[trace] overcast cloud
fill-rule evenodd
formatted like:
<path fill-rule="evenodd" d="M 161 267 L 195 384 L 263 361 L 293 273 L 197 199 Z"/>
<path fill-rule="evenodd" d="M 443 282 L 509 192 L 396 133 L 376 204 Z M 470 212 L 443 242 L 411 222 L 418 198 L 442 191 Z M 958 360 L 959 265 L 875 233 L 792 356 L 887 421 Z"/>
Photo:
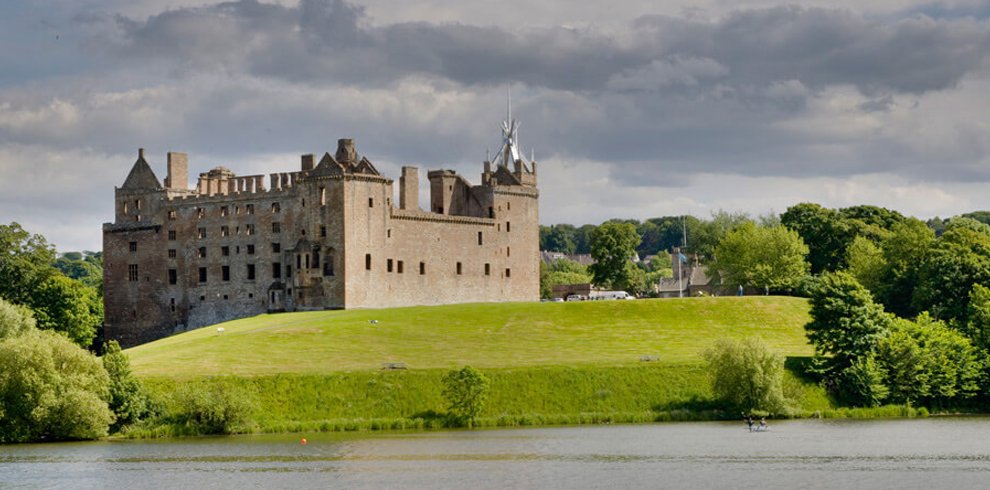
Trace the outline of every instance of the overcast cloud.
<path fill-rule="evenodd" d="M 112 187 L 122 183 L 139 147 L 146 147 L 153 167 L 163 178 L 165 151 L 189 151 L 192 173 L 222 164 L 241 174 L 295 169 L 301 153 L 332 151 L 337 137 L 356 137 L 358 150 L 394 178 L 400 165 L 453 168 L 476 180 L 486 151 L 499 145 L 498 122 L 504 117 L 506 86 L 511 86 L 514 115 L 522 120 L 521 145 L 540 160 L 542 222 L 596 223 L 612 217 L 645 217 L 686 213 L 704 216 L 717 208 L 762 215 L 808 199 L 830 206 L 873 203 L 925 218 L 990 208 L 990 69 L 990 10 L 984 2 L 817 1 L 795 6 L 766 1 L 626 1 L 604 9 L 599 2 L 548 0 L 535 7 L 521 0 L 476 3 L 445 0 L 410 2 L 319 0 L 210 2 L 206 0 L 35 0 L 0 9 L 0 222 L 17 221 L 55 242 L 61 250 L 101 248 L 100 224 L 112 218 Z"/>

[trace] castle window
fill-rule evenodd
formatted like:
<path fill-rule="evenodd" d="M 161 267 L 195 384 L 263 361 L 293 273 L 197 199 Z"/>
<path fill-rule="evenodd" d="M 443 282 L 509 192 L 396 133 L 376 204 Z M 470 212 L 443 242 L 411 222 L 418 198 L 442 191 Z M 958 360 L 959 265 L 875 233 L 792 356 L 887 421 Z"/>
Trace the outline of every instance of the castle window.
<path fill-rule="evenodd" d="M 488 209 L 489 218 L 494 218 L 494 208 L 490 206 Z"/>
<path fill-rule="evenodd" d="M 253 255 L 255 252 L 255 248 L 254 244 L 249 244 L 246 246 L 247 250 L 247 254 L 249 255 Z"/>
<path fill-rule="evenodd" d="M 371 270 L 372 266 L 371 261 L 372 261 L 371 256 L 371 254 L 366 254 L 365 258 L 365 262 L 366 270 Z"/>
<path fill-rule="evenodd" d="M 286 278 L 291 278 L 292 274 L 292 269 L 291 265 L 286 265 L 285 272 Z"/>
<path fill-rule="evenodd" d="M 302 256 L 299 254 L 297 254 L 296 257 L 296 267 L 297 269 L 301 269 L 302 267 Z"/>
<path fill-rule="evenodd" d="M 419 274 L 421 275 L 425 275 L 425 262 L 420 262 L 419 265 Z"/>
<path fill-rule="evenodd" d="M 168 258 L 176 258 L 177 254 L 177 253 L 176 249 L 168 249 Z"/>
<path fill-rule="evenodd" d="M 127 214 L 129 211 L 128 205 L 125 201 L 122 206 L 122 214 Z"/>
<path fill-rule="evenodd" d="M 482 231 L 478 231 L 477 233 L 477 237 L 478 245 L 483 245 L 483 233 Z"/>
<path fill-rule="evenodd" d="M 443 206 L 438 206 L 437 211 L 438 214 L 442 214 L 444 213 L 444 209 Z"/>
<path fill-rule="evenodd" d="M 205 214 L 205 212 L 204 208 L 198 207 L 196 208 L 197 218 L 197 219 L 201 219 L 204 218 Z"/>
<path fill-rule="evenodd" d="M 387 272 L 393 272 L 393 259 L 387 259 Z"/>
<path fill-rule="evenodd" d="M 506 205 L 507 212 L 509 210 L 511 210 L 511 202 L 507 202 Z"/>
<path fill-rule="evenodd" d="M 203 283 L 207 282 L 207 268 L 205 267 L 201 267 L 198 269 L 199 277 L 199 283 Z"/>
<path fill-rule="evenodd" d="M 505 271 L 505 276 L 506 278 L 510 278 L 511 276 L 511 270 L 510 268 L 506 268 Z"/>
<path fill-rule="evenodd" d="M 177 214 L 175 210 L 170 210 L 167 212 L 167 216 L 168 220 L 176 220 L 177 216 Z"/>
<path fill-rule="evenodd" d="M 240 206 L 235 206 L 235 213 L 236 215 L 240 215 L 241 214 L 241 210 Z"/>
<path fill-rule="evenodd" d="M 176 231 L 174 230 L 169 230 L 168 233 L 168 240 L 172 240 L 172 241 L 176 240 Z"/>
<path fill-rule="evenodd" d="M 133 241 L 129 242 L 129 251 L 132 252 L 136 252 L 137 250 L 137 243 L 136 241 Z"/>
<path fill-rule="evenodd" d="M 321 186 L 319 189 L 320 195 L 320 205 L 325 207 L 326 203 L 326 188 Z"/>
<path fill-rule="evenodd" d="M 277 262 L 276 262 L 272 264 L 272 278 L 275 279 L 280 279 L 281 277 L 281 264 Z"/>
<path fill-rule="evenodd" d="M 229 246 L 222 246 L 221 249 L 222 256 L 229 256 L 230 254 L 230 250 Z"/>
<path fill-rule="evenodd" d="M 301 229 L 300 232 L 301 235 L 304 236 L 306 235 L 306 231 L 305 229 Z"/>
<path fill-rule="evenodd" d="M 404 263 L 402 260 L 398 260 L 400 261 L 397 261 L 397 273 L 402 274 L 404 271 Z"/>
<path fill-rule="evenodd" d="M 370 197 L 369 196 L 368 201 L 369 208 L 373 208 L 374 204 L 374 201 L 372 197 Z"/>
<path fill-rule="evenodd" d="M 273 222 L 272 225 L 272 232 L 275 233 L 280 233 L 280 223 L 278 222 Z"/>
<path fill-rule="evenodd" d="M 250 280 L 254 280 L 255 278 L 255 265 L 253 264 L 247 264 L 247 279 Z"/>
<path fill-rule="evenodd" d="M 318 247 L 314 247 L 313 252 L 313 257 L 312 268 L 315 269 L 319 269 L 320 267 L 320 250 Z"/>
<path fill-rule="evenodd" d="M 511 256 L 511 251 L 510 247 L 507 246 L 506 249 L 506 256 L 509 257 Z"/>
<path fill-rule="evenodd" d="M 177 270 L 175 269 L 168 269 L 168 284 L 173 285 L 177 284 Z"/>
<path fill-rule="evenodd" d="M 247 224 L 245 227 L 245 231 L 246 235 L 254 235 L 255 231 L 255 227 L 254 224 Z"/>
<path fill-rule="evenodd" d="M 491 275 L 490 274 L 490 263 L 486 263 L 485 265 L 484 263 L 484 274 L 487 276 Z"/>
<path fill-rule="evenodd" d="M 323 274 L 325 276 L 334 276 L 334 251 L 332 248 L 328 250 L 324 259 Z"/>
<path fill-rule="evenodd" d="M 228 295 L 226 294 L 224 294 L 223 297 L 224 300 L 228 300 Z"/>
<path fill-rule="evenodd" d="M 387 229 L 387 238 L 391 238 L 391 229 Z"/>
<path fill-rule="evenodd" d="M 457 262 L 456 265 L 456 273 L 457 275 L 461 275 L 462 273 L 462 264 L 461 262 Z"/>
<path fill-rule="evenodd" d="M 222 280 L 225 281 L 229 281 L 230 279 L 230 267 L 226 265 L 222 266 Z"/>
<path fill-rule="evenodd" d="M 138 264 L 128 264 L 128 278 L 129 282 L 138 282 Z"/>
<path fill-rule="evenodd" d="M 327 231 L 326 226 L 320 226 L 320 236 L 322 237 L 326 237 L 327 235 Z"/>
<path fill-rule="evenodd" d="M 170 310 L 171 312 L 175 312 L 175 298 L 170 298 Z"/>
<path fill-rule="evenodd" d="M 272 213 L 279 213 L 280 211 L 280 203 L 278 202 L 273 202 L 271 208 Z"/>
<path fill-rule="evenodd" d="M 207 233 L 206 228 L 200 227 L 202 228 L 198 228 L 198 238 L 203 239 L 207 237 Z"/>
<path fill-rule="evenodd" d="M 227 206 L 221 206 L 220 209 L 220 215 L 221 217 L 225 217 L 229 215 L 229 207 Z"/>
<path fill-rule="evenodd" d="M 198 252 L 198 257 L 201 258 L 206 258 L 207 254 L 207 250 L 206 247 L 199 247 Z"/>
<path fill-rule="evenodd" d="M 310 254 L 305 254 L 305 264 L 307 269 L 310 268 L 311 264 L 310 259 Z"/>
<path fill-rule="evenodd" d="M 226 237 L 229 236 L 229 227 L 227 226 L 221 226 L 221 235 L 222 237 Z"/>
<path fill-rule="evenodd" d="M 280 243 L 271 243 L 272 253 L 280 253 Z"/>
<path fill-rule="evenodd" d="M 136 214 L 134 219 L 136 222 L 140 222 L 141 220 L 141 216 L 140 214 Z"/>
<path fill-rule="evenodd" d="M 506 232 L 510 232 L 511 230 L 511 224 L 508 220 L 506 223 Z"/>
<path fill-rule="evenodd" d="M 139 198 L 138 200 L 135 200 L 135 209 L 137 210 L 141 210 L 142 208 L 142 202 Z"/>
<path fill-rule="evenodd" d="M 254 204 L 247 204 L 246 207 L 246 211 L 248 215 L 254 214 Z"/>

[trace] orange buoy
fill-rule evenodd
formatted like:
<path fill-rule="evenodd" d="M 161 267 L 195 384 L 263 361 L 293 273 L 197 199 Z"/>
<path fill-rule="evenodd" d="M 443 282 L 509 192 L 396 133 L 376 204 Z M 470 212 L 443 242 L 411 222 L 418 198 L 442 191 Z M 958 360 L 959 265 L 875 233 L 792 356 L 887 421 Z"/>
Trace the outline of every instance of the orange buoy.
<path fill-rule="evenodd" d="M 301 445 L 305 445 L 307 444 L 307 440 L 306 438 L 302 438 L 301 441 Z"/>

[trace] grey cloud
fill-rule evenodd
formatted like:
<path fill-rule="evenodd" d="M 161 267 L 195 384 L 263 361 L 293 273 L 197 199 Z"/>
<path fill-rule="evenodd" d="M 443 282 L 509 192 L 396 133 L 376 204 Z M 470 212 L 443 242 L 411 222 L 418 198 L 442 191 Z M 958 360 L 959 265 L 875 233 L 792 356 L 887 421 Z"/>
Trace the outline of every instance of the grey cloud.
<path fill-rule="evenodd" d="M 848 11 L 783 7 L 732 12 L 715 22 L 669 17 L 642 17 L 622 33 L 561 27 L 517 30 L 461 24 L 403 23 L 369 26 L 362 8 L 340 0 L 302 0 L 297 8 L 242 0 L 202 8 L 170 10 L 142 21 L 119 17 L 121 34 L 117 52 L 135 58 L 167 57 L 182 63 L 194 63 L 198 69 L 241 62 L 261 76 L 311 82 L 334 81 L 386 84 L 409 75 L 437 76 L 468 85 L 490 85 L 514 81 L 552 89 L 599 91 L 615 88 L 617 73 L 632 76 L 683 60 L 706 60 L 727 70 L 724 76 L 693 78 L 735 86 L 764 86 L 778 81 L 795 80 L 812 89 L 845 84 L 854 85 L 866 94 L 887 91 L 919 93 L 952 87 L 967 73 L 981 64 L 990 45 L 987 23 L 970 19 L 937 20 L 922 16 L 886 22 L 871 20 Z"/>

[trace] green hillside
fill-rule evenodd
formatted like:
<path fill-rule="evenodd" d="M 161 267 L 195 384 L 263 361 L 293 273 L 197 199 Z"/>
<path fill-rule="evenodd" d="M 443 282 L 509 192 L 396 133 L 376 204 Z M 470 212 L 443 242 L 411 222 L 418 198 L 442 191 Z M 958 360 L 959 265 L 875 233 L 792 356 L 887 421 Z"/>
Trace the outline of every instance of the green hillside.
<path fill-rule="evenodd" d="M 486 370 L 543 366 L 631 366 L 639 364 L 642 356 L 656 356 L 662 364 L 696 364 L 700 353 L 720 337 L 761 337 L 773 349 L 787 356 L 806 356 L 813 353 L 802 328 L 809 318 L 806 300 L 788 297 L 726 297 L 596 302 L 476 304 L 368 310 L 301 312 L 258 316 L 217 325 L 225 330 L 221 335 L 214 326 L 178 335 L 127 350 L 136 373 L 142 377 L 171 378 L 220 375 L 261 376 L 280 374 L 327 374 L 339 372 L 379 370 L 384 362 L 402 362 L 411 370 L 450 368 L 469 365 Z"/>

